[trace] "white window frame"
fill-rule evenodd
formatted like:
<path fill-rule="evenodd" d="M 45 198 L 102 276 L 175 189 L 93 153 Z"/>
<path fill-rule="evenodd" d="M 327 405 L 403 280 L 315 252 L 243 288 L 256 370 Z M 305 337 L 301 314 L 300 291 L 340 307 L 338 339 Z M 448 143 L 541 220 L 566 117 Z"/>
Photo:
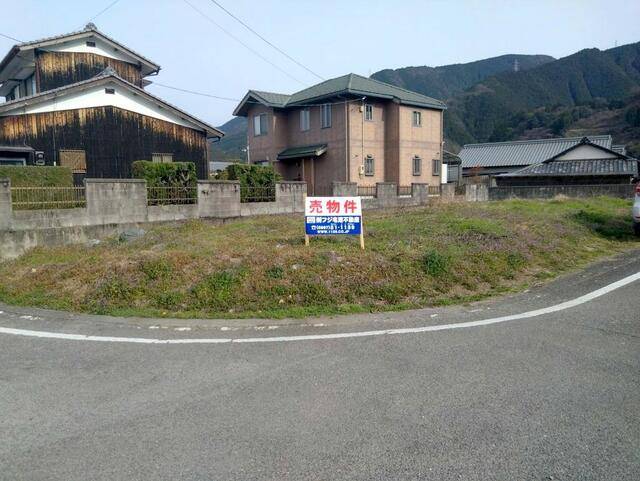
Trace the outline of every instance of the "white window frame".
<path fill-rule="evenodd" d="M 371 104 L 365 104 L 364 109 L 364 120 L 367 121 L 373 121 L 373 105 Z"/>
<path fill-rule="evenodd" d="M 375 160 L 373 156 L 371 155 L 367 155 L 364 160 L 364 175 L 367 176 L 374 176 L 375 174 Z"/>
<path fill-rule="evenodd" d="M 152 162 L 157 163 L 169 163 L 173 162 L 173 153 L 152 153 Z"/>
<path fill-rule="evenodd" d="M 412 175 L 415 176 L 420 176 L 422 172 L 422 160 L 420 156 L 416 155 L 412 158 Z M 418 167 L 416 170 L 416 166 Z"/>
<path fill-rule="evenodd" d="M 321 106 L 321 128 L 331 128 L 332 124 L 332 104 L 328 103 Z"/>
<path fill-rule="evenodd" d="M 439 176 L 441 171 L 441 164 L 439 159 L 432 159 L 432 175 L 437 176 Z"/>
<path fill-rule="evenodd" d="M 263 136 L 268 133 L 267 120 L 267 113 L 262 113 L 260 114 L 254 115 L 253 120 L 253 124 L 254 136 Z"/>
<path fill-rule="evenodd" d="M 422 117 L 422 112 L 418 111 L 413 111 L 412 118 L 413 116 L 412 122 L 414 127 L 421 127 L 422 125 L 422 121 L 421 123 Z"/>
<path fill-rule="evenodd" d="M 308 108 L 300 110 L 300 130 L 303 131 L 309 131 L 310 129 L 310 110 Z"/>

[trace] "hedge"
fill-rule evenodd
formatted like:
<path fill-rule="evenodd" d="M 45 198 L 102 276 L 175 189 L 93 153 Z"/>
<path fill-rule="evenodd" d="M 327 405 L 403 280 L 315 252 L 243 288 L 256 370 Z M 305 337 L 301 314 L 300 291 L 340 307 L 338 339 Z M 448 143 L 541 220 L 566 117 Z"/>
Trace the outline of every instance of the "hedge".
<path fill-rule="evenodd" d="M 269 187 L 274 185 L 276 181 L 282 180 L 282 176 L 278 173 L 270 166 L 263 166 L 252 164 L 233 164 L 228 166 L 225 170 L 227 180 L 239 180 L 242 187 Z"/>
<path fill-rule="evenodd" d="M 4 179 L 9 178 L 13 187 L 70 187 L 74 186 L 72 170 L 66 167 L 42 166 L 0 166 L 0 179 Z"/>
<path fill-rule="evenodd" d="M 197 177 L 195 164 L 191 162 L 181 162 L 161 163 L 146 161 L 135 161 L 132 165 L 132 172 L 134 178 L 146 179 L 148 187 L 159 187 L 163 186 L 172 187 L 194 187 L 197 182 Z"/>

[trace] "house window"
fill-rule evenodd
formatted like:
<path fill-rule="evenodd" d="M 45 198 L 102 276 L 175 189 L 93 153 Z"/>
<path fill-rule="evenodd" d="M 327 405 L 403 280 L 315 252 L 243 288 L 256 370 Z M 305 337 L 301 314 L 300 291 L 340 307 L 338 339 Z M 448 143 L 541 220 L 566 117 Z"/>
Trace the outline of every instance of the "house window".
<path fill-rule="evenodd" d="M 310 128 L 310 113 L 309 109 L 304 109 L 300 111 L 300 127 L 301 131 L 308 131 Z"/>
<path fill-rule="evenodd" d="M 30 96 L 35 94 L 36 93 L 35 82 L 35 77 L 33 74 L 24 81 L 25 91 L 26 96 Z"/>
<path fill-rule="evenodd" d="M 157 163 L 169 163 L 173 162 L 173 154 L 171 153 L 153 153 L 152 156 L 152 162 Z"/>
<path fill-rule="evenodd" d="M 440 175 L 440 160 L 438 159 L 433 159 L 432 162 L 432 174 L 435 175 Z"/>
<path fill-rule="evenodd" d="M 71 169 L 73 173 L 86 173 L 86 154 L 84 150 L 59 150 L 59 162 L 60 166 L 65 167 Z"/>
<path fill-rule="evenodd" d="M 421 125 L 421 112 L 419 111 L 413 111 L 413 126 L 416 127 L 420 127 Z"/>
<path fill-rule="evenodd" d="M 364 172 L 366 176 L 373 176 L 375 172 L 374 159 L 371 155 L 367 155 L 364 162 Z"/>
<path fill-rule="evenodd" d="M 95 41 L 86 41 L 86 46 L 91 47 L 96 47 L 96 45 Z"/>
<path fill-rule="evenodd" d="M 412 171 L 414 176 L 420 176 L 421 174 L 421 158 L 418 156 L 414 156 L 412 160 Z"/>
<path fill-rule="evenodd" d="M 20 85 L 18 84 L 13 88 L 12 95 L 12 100 L 16 100 L 20 98 L 21 97 L 20 92 Z"/>
<path fill-rule="evenodd" d="M 369 121 L 373 121 L 373 106 L 370 104 L 366 104 L 365 107 L 364 116 L 365 114 L 365 120 Z"/>
<path fill-rule="evenodd" d="M 114 95 L 115 93 L 115 88 L 105 88 L 105 94 L 110 94 Z"/>
<path fill-rule="evenodd" d="M 254 136 L 259 136 L 267 134 L 267 113 L 257 115 L 253 117 L 254 124 Z"/>
<path fill-rule="evenodd" d="M 330 104 L 323 104 L 321 107 L 321 124 L 322 128 L 330 128 L 331 126 L 332 120 L 331 116 L 332 112 L 332 105 Z"/>

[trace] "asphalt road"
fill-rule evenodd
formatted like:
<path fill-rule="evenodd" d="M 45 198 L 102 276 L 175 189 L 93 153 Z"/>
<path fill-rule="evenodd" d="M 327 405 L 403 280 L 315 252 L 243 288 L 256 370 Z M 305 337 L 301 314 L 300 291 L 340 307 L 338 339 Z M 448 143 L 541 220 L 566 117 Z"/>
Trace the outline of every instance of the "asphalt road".
<path fill-rule="evenodd" d="M 394 480 L 640 480 L 640 280 L 591 301 L 554 313 L 493 325 L 428 332 L 290 342 L 162 345 L 38 338 L 0 334 L 0 480 Z M 532 310 L 572 299 L 640 271 L 640 255 L 637 251 L 520 295 L 463 307 L 398 314 L 322 320 L 323 325 L 231 330 L 227 326 L 199 321 L 186 328 L 162 321 L 107 319 L 1 307 L 0 326 L 81 334 L 191 339 L 223 336 L 248 337 L 340 332 L 467 321 Z"/>

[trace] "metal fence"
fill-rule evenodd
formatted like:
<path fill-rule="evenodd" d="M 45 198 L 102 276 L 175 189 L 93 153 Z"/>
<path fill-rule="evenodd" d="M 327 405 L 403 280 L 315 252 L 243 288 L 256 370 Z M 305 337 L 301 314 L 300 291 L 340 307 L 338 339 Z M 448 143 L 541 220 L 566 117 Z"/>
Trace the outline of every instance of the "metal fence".
<path fill-rule="evenodd" d="M 433 196 L 440 196 L 441 194 L 441 185 L 439 184 L 435 185 L 429 185 L 428 188 L 428 195 Z"/>
<path fill-rule="evenodd" d="M 361 197 L 376 197 L 377 195 L 377 186 L 375 185 L 358 185 L 357 190 L 357 195 Z"/>
<path fill-rule="evenodd" d="M 147 186 L 147 205 L 151 206 L 166 205 L 174 205 L 197 204 L 197 187 L 172 186 Z"/>
<path fill-rule="evenodd" d="M 62 209 L 69 208 L 81 208 L 86 206 L 85 187 L 12 187 L 11 192 L 12 208 L 16 210 Z"/>
<path fill-rule="evenodd" d="M 274 202 L 276 197 L 275 185 L 268 186 L 242 186 L 240 191 L 241 195 L 241 203 L 260 202 Z"/>
<path fill-rule="evenodd" d="M 411 196 L 412 194 L 412 186 L 410 185 L 406 186 L 398 185 L 397 188 L 397 195 L 400 196 Z"/>

